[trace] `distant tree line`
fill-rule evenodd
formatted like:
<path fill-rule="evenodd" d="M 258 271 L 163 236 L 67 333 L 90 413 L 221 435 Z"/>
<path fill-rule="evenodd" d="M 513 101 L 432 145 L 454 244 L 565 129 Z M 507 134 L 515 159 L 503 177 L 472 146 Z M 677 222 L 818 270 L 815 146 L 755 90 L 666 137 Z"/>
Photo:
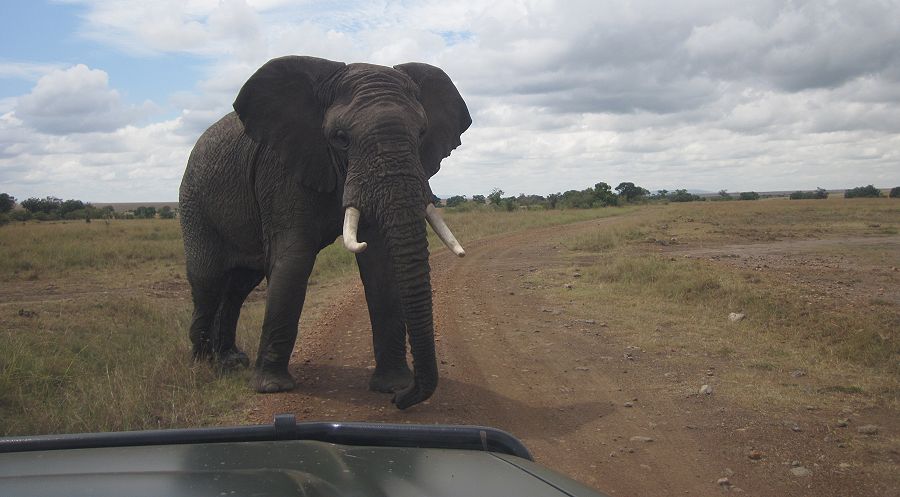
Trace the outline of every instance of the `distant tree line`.
<path fill-rule="evenodd" d="M 172 219 L 176 218 L 176 211 L 167 205 L 158 210 L 152 206 L 141 206 L 129 211 L 117 212 L 112 206 L 96 207 L 90 203 L 75 199 L 63 200 L 57 197 L 49 196 L 42 198 L 32 197 L 18 203 L 23 209 L 15 209 L 17 202 L 16 198 L 6 193 L 0 193 L 0 224 L 4 224 L 10 221 L 24 221 L 33 220 L 42 221 L 65 220 L 84 220 L 89 223 L 92 219 L 148 219 L 153 218 Z"/>
<path fill-rule="evenodd" d="M 598 207 L 617 206 L 645 202 L 685 202 L 715 200 L 736 200 L 723 190 L 717 198 L 706 198 L 690 193 L 685 189 L 677 189 L 671 192 L 667 190 L 659 190 L 653 195 L 648 190 L 631 182 L 623 182 L 614 188 L 603 181 L 583 190 L 570 190 L 565 192 L 551 193 L 546 196 L 534 195 L 505 196 L 505 192 L 497 187 L 488 195 L 472 195 L 470 199 L 460 195 L 449 197 L 444 204 L 446 207 L 461 210 L 470 210 L 486 205 L 498 210 L 512 211 L 518 209 L 584 209 Z M 737 199 L 744 200 L 757 200 L 761 196 L 755 192 L 742 192 Z"/>

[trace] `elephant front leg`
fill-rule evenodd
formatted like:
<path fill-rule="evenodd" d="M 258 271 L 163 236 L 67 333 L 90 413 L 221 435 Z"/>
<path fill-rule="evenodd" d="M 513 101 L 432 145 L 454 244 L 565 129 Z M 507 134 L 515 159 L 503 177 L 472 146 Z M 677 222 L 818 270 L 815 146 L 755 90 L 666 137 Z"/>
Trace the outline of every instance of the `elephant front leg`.
<path fill-rule="evenodd" d="M 368 244 L 368 248 L 356 256 L 366 296 L 373 336 L 373 345 L 376 367 L 369 383 L 370 390 L 378 392 L 391 393 L 407 388 L 412 382 L 413 376 L 406 359 L 406 325 L 403 319 L 396 282 L 385 244 L 374 230 L 363 230 L 360 234 Z"/>
<path fill-rule="evenodd" d="M 306 294 L 307 284 L 315 259 L 315 250 L 301 255 L 280 257 L 273 265 L 269 277 L 266 310 L 252 385 L 258 393 L 273 393 L 292 389 L 297 385 L 287 369 L 298 332 L 298 324 Z"/>

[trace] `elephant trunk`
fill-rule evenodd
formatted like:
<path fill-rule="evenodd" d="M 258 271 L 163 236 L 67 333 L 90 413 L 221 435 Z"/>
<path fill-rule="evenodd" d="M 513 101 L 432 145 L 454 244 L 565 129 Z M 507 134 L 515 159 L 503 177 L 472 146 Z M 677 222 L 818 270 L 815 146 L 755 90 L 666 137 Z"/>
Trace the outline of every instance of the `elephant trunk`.
<path fill-rule="evenodd" d="M 394 402 L 398 408 L 404 409 L 428 399 L 437 387 L 438 374 L 435 350 L 432 299 L 430 276 L 429 255 L 424 216 L 424 206 L 417 209 L 406 209 L 380 214 L 379 224 L 388 249 L 398 290 L 403 318 L 406 325 L 413 360 L 414 382 L 410 387 L 396 394 Z"/>

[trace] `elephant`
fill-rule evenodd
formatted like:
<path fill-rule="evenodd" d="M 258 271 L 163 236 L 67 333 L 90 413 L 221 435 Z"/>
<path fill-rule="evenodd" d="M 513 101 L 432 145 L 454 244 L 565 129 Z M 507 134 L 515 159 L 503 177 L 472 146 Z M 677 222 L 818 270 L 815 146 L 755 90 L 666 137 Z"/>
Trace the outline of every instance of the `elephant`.
<path fill-rule="evenodd" d="M 310 275 L 318 252 L 342 236 L 344 246 L 356 255 L 371 323 L 375 368 L 368 384 L 371 390 L 393 394 L 392 402 L 401 410 L 431 398 L 438 381 L 426 220 L 450 250 L 460 257 L 466 254 L 433 205 L 429 182 L 472 123 L 466 104 L 452 81 L 441 69 L 424 63 L 406 63 L 391 67 L 361 63 L 348 64 L 307 56 L 285 56 L 265 62 L 241 87 L 231 111 L 203 133 L 190 153 L 179 194 L 187 273 L 194 307 L 189 333 L 194 359 L 206 359 L 225 369 L 249 367 L 249 357 L 235 345 L 236 326 L 244 299 L 265 278 L 268 283 L 264 321 L 250 386 L 260 393 L 287 391 L 297 386 L 288 370 Z M 413 370 L 406 361 L 408 338 Z"/>

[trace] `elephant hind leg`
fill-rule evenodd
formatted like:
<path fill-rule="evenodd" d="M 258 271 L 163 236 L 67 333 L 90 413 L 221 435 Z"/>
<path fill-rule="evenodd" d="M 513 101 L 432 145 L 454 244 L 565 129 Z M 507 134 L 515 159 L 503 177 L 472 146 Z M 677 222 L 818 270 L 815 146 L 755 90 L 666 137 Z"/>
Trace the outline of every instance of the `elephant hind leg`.
<path fill-rule="evenodd" d="M 211 346 L 219 366 L 225 370 L 230 370 L 249 366 L 249 357 L 236 346 L 236 329 L 242 306 L 249 293 L 262 281 L 264 274 L 260 271 L 244 268 L 235 268 L 228 271 L 226 284 L 216 313 L 211 335 Z"/>

